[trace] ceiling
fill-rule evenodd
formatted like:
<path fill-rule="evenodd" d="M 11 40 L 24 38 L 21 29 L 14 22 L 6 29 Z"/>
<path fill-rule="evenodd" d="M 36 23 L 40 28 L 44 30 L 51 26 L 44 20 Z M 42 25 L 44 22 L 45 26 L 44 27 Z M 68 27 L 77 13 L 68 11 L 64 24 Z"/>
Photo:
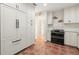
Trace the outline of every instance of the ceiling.
<path fill-rule="evenodd" d="M 75 5 L 77 5 L 77 3 L 47 3 L 47 6 L 44 6 L 43 3 L 37 3 L 36 9 L 37 13 L 39 11 L 55 11 L 68 7 Z"/>

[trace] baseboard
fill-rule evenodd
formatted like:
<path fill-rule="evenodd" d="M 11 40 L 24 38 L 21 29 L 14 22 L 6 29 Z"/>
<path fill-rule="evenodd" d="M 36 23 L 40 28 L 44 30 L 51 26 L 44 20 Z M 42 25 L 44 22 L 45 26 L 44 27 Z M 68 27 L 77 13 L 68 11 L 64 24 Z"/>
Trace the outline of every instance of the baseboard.
<path fill-rule="evenodd" d="M 16 53 L 13 55 L 18 55 L 19 53 L 25 50 L 34 45 L 34 43 L 29 46 Z"/>
<path fill-rule="evenodd" d="M 68 46 L 74 48 L 78 48 L 75 46 L 73 46 L 65 44 L 63 45 Z"/>

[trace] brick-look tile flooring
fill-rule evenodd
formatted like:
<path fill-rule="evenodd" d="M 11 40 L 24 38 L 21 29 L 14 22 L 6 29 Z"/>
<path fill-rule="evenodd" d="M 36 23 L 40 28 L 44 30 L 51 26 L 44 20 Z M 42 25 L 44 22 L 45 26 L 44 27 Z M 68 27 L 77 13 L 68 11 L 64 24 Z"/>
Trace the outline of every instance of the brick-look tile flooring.
<path fill-rule="evenodd" d="M 38 39 L 37 39 L 35 43 L 31 46 L 30 47 L 25 49 L 19 53 L 17 54 L 20 55 L 79 55 L 79 49 L 67 46 L 60 45 L 48 42 L 45 42 L 44 39 L 40 38 Z"/>

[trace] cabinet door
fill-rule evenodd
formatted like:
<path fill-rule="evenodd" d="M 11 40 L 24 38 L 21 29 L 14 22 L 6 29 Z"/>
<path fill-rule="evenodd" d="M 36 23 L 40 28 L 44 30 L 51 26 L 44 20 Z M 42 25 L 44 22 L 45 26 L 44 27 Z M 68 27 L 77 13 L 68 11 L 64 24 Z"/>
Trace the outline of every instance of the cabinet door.
<path fill-rule="evenodd" d="M 25 13 L 18 11 L 17 12 L 17 18 L 19 21 L 19 28 L 17 28 L 17 31 L 18 39 L 21 39 L 22 41 L 21 45 L 22 44 L 21 46 L 23 47 L 27 47 L 28 37 L 27 28 L 28 30 L 27 26 L 28 28 L 27 22 L 27 18 L 26 13 Z"/>
<path fill-rule="evenodd" d="M 76 22 L 79 23 L 79 6 L 77 6 L 76 9 Z"/>
<path fill-rule="evenodd" d="M 28 20 L 27 18 L 28 24 L 28 40 L 29 38 L 28 42 L 30 45 L 34 43 L 35 37 L 35 33 L 34 29 L 35 31 L 34 25 L 35 27 L 34 22 L 34 14 L 32 14 L 28 13 Z"/>
<path fill-rule="evenodd" d="M 70 9 L 69 13 L 70 11 L 70 17 L 71 23 L 76 23 L 76 8 L 74 7 L 68 8 Z"/>
<path fill-rule="evenodd" d="M 65 9 L 64 10 L 64 23 L 69 23 L 70 21 L 69 17 L 71 16 L 69 16 L 70 12 L 69 14 L 70 10 L 67 8 Z"/>
<path fill-rule="evenodd" d="M 76 21 L 76 11 L 75 7 L 72 7 L 64 9 L 64 23 L 75 23 Z"/>
<path fill-rule="evenodd" d="M 29 38 L 28 43 L 31 44 L 32 44 L 32 43 L 34 39 L 34 32 L 33 23 L 33 19 L 31 18 L 29 19 L 28 20 L 28 40 Z"/>
<path fill-rule="evenodd" d="M 73 46 L 77 46 L 77 33 L 73 32 L 65 32 L 65 44 Z"/>
<path fill-rule="evenodd" d="M 26 4 L 24 3 L 17 3 L 16 6 L 16 8 L 24 12 L 27 12 L 26 9 L 27 11 Z"/>
<path fill-rule="evenodd" d="M 7 6 L 9 6 L 1 5 L 1 54 L 12 54 L 12 51 L 13 51 L 13 47 L 11 46 L 11 44 L 13 40 L 16 40 L 16 22 L 15 19 L 16 19 L 16 10 Z M 10 41 L 9 40 L 10 40 Z M 9 41 L 9 42 L 8 41 Z M 8 43 L 8 44 L 7 44 Z"/>

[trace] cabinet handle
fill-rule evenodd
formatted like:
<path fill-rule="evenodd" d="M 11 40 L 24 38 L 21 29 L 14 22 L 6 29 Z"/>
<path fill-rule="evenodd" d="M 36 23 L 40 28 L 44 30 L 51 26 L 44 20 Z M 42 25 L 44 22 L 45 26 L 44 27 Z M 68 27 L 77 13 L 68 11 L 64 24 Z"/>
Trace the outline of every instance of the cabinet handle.
<path fill-rule="evenodd" d="M 18 30 L 19 26 L 19 19 L 16 19 L 16 27 Z"/>
<path fill-rule="evenodd" d="M 23 39 L 19 39 L 19 40 L 12 41 L 12 43 L 15 43 L 21 41 Z"/>

